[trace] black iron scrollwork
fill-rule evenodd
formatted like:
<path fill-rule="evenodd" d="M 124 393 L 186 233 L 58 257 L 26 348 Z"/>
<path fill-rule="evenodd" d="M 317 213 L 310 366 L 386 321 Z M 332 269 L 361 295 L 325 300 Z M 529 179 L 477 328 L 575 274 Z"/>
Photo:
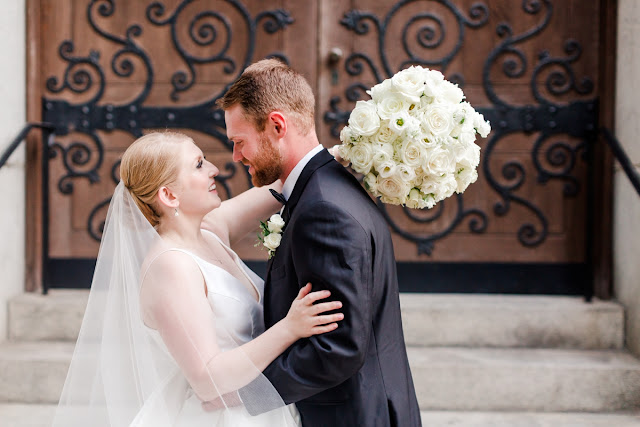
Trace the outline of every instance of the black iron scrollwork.
<path fill-rule="evenodd" d="M 115 105 L 102 102 L 106 87 L 104 67 L 98 51 L 93 50 L 86 56 L 74 56 L 74 41 L 68 40 L 60 44 L 59 55 L 68 64 L 61 82 L 54 75 L 47 80 L 46 89 L 55 94 L 67 90 L 77 94 L 93 94 L 87 102 L 72 104 L 63 100 L 43 98 L 43 119 L 55 124 L 58 136 L 76 133 L 89 136 L 90 144 L 75 140 L 68 144 L 57 142 L 52 145 L 52 158 L 61 158 L 65 172 L 58 182 L 58 189 L 64 194 L 71 194 L 74 190 L 73 182 L 77 179 L 87 179 L 91 184 L 100 181 L 104 157 L 104 145 L 97 131 L 125 131 L 136 137 L 141 136 L 145 128 L 173 128 L 192 129 L 212 136 L 231 151 L 232 146 L 226 137 L 223 113 L 214 105 L 226 87 L 210 99 L 196 105 L 152 106 L 144 105 L 155 82 L 153 62 L 148 53 L 136 40 L 144 31 L 142 24 L 133 24 L 127 27 L 124 36 L 111 33 L 99 25 L 99 20 L 112 18 L 116 11 L 116 0 L 92 0 L 87 8 L 87 19 L 94 33 L 119 47 L 110 59 L 111 70 L 118 77 L 129 78 L 137 71 L 135 67 L 142 63 L 146 77 L 142 90 L 128 103 Z M 171 13 L 161 1 L 154 1 L 145 9 L 145 18 L 155 27 L 169 27 L 174 51 L 179 55 L 188 71 L 174 71 L 171 80 L 173 101 L 178 101 L 181 94 L 192 88 L 198 79 L 196 64 L 222 64 L 224 73 L 229 74 L 229 85 L 253 61 L 258 28 L 270 34 L 283 30 L 294 22 L 289 13 L 281 9 L 263 11 L 253 17 L 240 0 L 224 0 L 240 15 L 244 28 L 233 29 L 229 19 L 218 10 L 197 10 L 185 30 L 190 40 L 183 40 L 182 28 L 178 23 L 181 17 L 189 13 L 188 7 L 194 0 L 182 0 Z M 89 216 L 87 229 L 90 236 L 99 242 L 110 198 L 94 206 Z M 229 53 L 234 31 L 240 31 L 247 36 L 246 54 L 240 59 L 233 59 Z M 228 196 L 232 196 L 227 180 L 235 176 L 237 169 L 235 164 L 226 164 L 226 173 L 218 176 L 217 180 Z M 188 50 L 187 45 L 210 48 L 222 41 L 217 52 L 202 56 Z M 282 52 L 273 52 L 267 57 L 276 57 L 288 63 L 288 59 Z M 116 184 L 118 161 L 112 166 L 111 177 Z M 244 170 L 248 183 L 250 179 L 248 171 Z"/>
<path fill-rule="evenodd" d="M 542 17 L 539 23 L 521 34 L 515 35 L 510 23 L 499 23 L 495 30 L 502 40 L 488 55 L 483 68 L 483 89 L 492 106 L 477 108 L 492 125 L 492 132 L 482 155 L 482 171 L 489 185 L 502 199 L 494 205 L 493 213 L 498 216 L 508 215 L 512 202 L 523 206 L 531 212 L 535 221 L 522 224 L 517 233 L 518 240 L 526 247 L 540 246 L 548 234 L 548 221 L 541 209 L 531 202 L 515 194 L 526 179 L 525 165 L 518 161 L 509 161 L 501 167 L 501 180 L 495 177 L 490 167 L 496 145 L 507 136 L 514 133 L 540 133 L 531 150 L 531 159 L 537 174 L 537 182 L 545 183 L 551 180 L 565 181 L 563 195 L 569 198 L 579 193 L 579 180 L 573 175 L 577 161 L 583 157 L 587 141 L 593 137 L 597 121 L 597 103 L 596 99 L 563 103 L 553 100 L 572 91 L 583 96 L 592 93 L 594 85 L 590 78 L 584 78 L 578 83 L 571 65 L 580 58 L 582 48 L 576 40 L 568 40 L 563 47 L 567 57 L 555 58 L 545 51 L 540 53 L 531 73 L 530 85 L 533 97 L 539 104 L 521 106 L 511 105 L 496 93 L 491 78 L 491 72 L 502 58 L 502 72 L 509 78 L 522 78 L 529 68 L 528 59 L 520 45 L 543 31 L 548 25 L 553 13 L 552 0 L 522 0 L 521 7 L 525 14 Z M 448 30 L 442 17 L 434 12 L 426 11 L 413 16 L 404 26 L 401 41 L 406 57 L 398 69 L 411 65 L 435 66 L 446 75 L 448 66 L 459 52 L 463 43 L 466 28 L 477 29 L 487 25 L 489 18 L 489 9 L 484 3 L 478 2 L 472 5 L 467 16 L 449 0 L 435 0 L 452 14 L 457 24 L 457 41 L 444 55 L 434 56 L 435 49 L 443 46 Z M 372 24 L 377 32 L 378 60 L 359 52 L 352 53 L 345 61 L 345 72 L 351 76 L 361 76 L 367 71 L 377 83 L 395 74 L 386 55 L 387 30 L 399 10 L 420 0 L 403 0 L 396 3 L 383 19 L 366 12 L 354 10 L 346 13 L 340 24 L 361 37 L 369 35 Z M 379 202 L 379 206 L 394 231 L 406 239 L 415 242 L 419 253 L 430 254 L 436 241 L 448 235 L 469 216 L 468 228 L 473 234 L 486 231 L 490 216 L 481 210 L 464 208 L 464 196 L 457 195 L 444 203 L 454 203 L 457 211 L 443 230 L 427 235 L 416 235 L 401 228 L 389 214 L 385 205 Z M 332 135 L 337 138 L 341 127 L 347 123 L 350 111 L 340 109 L 341 97 L 335 97 L 330 100 L 329 110 L 325 112 L 324 120 L 330 127 Z M 363 98 L 368 87 L 359 81 L 346 88 L 345 97 L 350 103 Z M 442 209 L 432 215 L 421 217 L 404 208 L 403 212 L 412 222 L 431 223 L 442 216 Z M 417 31 L 414 45 L 426 50 L 430 54 L 420 56 L 411 49 L 408 40 L 411 26 L 423 23 Z M 567 135 L 583 142 L 576 144 L 560 141 L 549 142 L 557 135 Z M 448 79 L 463 86 L 465 77 L 459 73 L 448 74 Z M 539 85 L 540 77 L 549 72 L 544 82 L 545 96 Z"/>

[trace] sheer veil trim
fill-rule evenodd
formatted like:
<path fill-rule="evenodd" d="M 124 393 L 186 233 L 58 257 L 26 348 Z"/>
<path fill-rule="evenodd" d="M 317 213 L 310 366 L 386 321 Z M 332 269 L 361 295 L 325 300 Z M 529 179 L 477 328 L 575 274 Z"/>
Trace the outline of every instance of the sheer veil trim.
<path fill-rule="evenodd" d="M 173 329 L 155 332 L 143 324 L 140 297 L 141 274 L 157 254 L 167 248 L 154 228 L 148 222 L 121 181 L 114 192 L 108 211 L 87 306 L 71 363 L 53 423 L 54 427 L 93 426 L 175 426 L 184 414 L 186 402 L 194 399 L 193 371 L 199 373 L 199 388 L 220 397 L 224 409 L 208 413 L 202 411 L 186 424 L 195 427 L 215 425 L 228 426 L 237 425 L 238 416 L 264 412 L 264 408 L 284 407 L 284 403 L 271 384 L 239 348 L 225 350 L 234 355 L 233 360 L 209 349 L 216 346 L 216 340 L 227 339 L 230 334 L 222 322 L 216 322 L 216 313 L 211 309 L 202 331 L 189 325 L 194 323 L 188 314 L 190 307 L 180 307 L 180 297 L 173 307 L 170 297 L 166 310 L 172 321 Z M 276 420 L 274 425 L 297 426 L 289 410 L 281 408 L 266 414 Z M 159 344 L 172 338 L 185 343 L 184 354 L 175 355 L 175 346 L 169 345 L 170 354 Z M 229 392 L 242 389 L 242 405 L 238 407 L 237 394 Z M 207 328 L 214 328 L 214 334 L 205 333 Z"/>

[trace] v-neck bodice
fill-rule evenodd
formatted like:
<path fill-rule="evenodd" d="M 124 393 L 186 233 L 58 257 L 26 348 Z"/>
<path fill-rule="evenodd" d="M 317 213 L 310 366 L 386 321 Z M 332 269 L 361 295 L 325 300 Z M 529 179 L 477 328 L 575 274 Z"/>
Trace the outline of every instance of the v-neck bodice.
<path fill-rule="evenodd" d="M 262 305 L 262 295 L 264 287 L 264 283 L 260 277 L 258 276 L 250 269 L 246 265 L 233 249 L 227 245 L 214 233 L 208 230 L 203 229 L 202 231 L 205 231 L 214 237 L 229 254 L 238 268 L 243 273 L 251 287 L 253 288 L 257 296 L 257 302 Z M 228 271 L 221 267 L 211 263 L 195 254 L 189 253 L 204 262 L 213 266 L 221 269 L 239 282 L 244 288 L 244 284 L 236 277 Z M 249 292 L 247 288 L 248 294 Z"/>
<path fill-rule="evenodd" d="M 211 232 L 206 231 L 214 236 L 229 253 L 255 290 L 258 296 L 258 301 L 242 281 L 223 268 L 204 259 L 188 250 L 180 248 L 170 248 L 169 251 L 176 251 L 184 253 L 192 257 L 197 264 L 204 278 L 207 291 L 207 299 L 215 316 L 218 344 L 223 351 L 231 349 L 243 344 L 258 336 L 264 332 L 263 303 L 264 281 L 250 269 L 246 265 L 232 249 L 222 242 L 218 236 Z"/>
<path fill-rule="evenodd" d="M 258 302 L 242 282 L 224 269 L 206 261 L 194 254 L 184 251 L 193 257 L 202 272 L 207 289 L 207 298 L 216 318 L 216 327 L 218 331 L 218 344 L 222 350 L 230 349 L 247 342 L 261 334 L 264 330 L 262 298 L 265 283 L 238 258 L 241 267 L 256 290 L 259 297 Z M 227 342 L 230 338 L 234 342 Z"/>

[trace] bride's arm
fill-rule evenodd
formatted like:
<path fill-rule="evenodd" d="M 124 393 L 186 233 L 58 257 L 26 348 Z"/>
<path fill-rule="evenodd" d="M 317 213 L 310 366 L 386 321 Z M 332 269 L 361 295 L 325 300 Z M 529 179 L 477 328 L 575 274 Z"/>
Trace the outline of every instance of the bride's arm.
<path fill-rule="evenodd" d="M 203 275 L 195 262 L 189 255 L 176 251 L 170 251 L 159 256 L 148 269 L 141 291 L 141 303 L 145 324 L 159 332 L 164 342 L 198 397 L 204 401 L 209 401 L 227 393 L 237 390 L 253 381 L 275 358 L 300 338 L 333 330 L 337 327 L 336 321 L 341 320 L 343 314 L 318 315 L 324 312 L 337 309 L 342 305 L 338 302 L 312 303 L 329 296 L 327 291 L 309 293 L 310 285 L 304 288 L 292 306 L 289 315 L 255 339 L 237 348 L 224 352 L 220 350 L 217 340 L 216 318 L 205 295 Z M 222 295 L 215 298 L 227 298 Z"/>
<path fill-rule="evenodd" d="M 279 192 L 282 190 L 282 182 L 279 180 L 270 185 L 252 188 L 230 199 L 224 201 L 219 208 L 215 209 L 205 216 L 202 223 L 202 228 L 212 231 L 228 243 L 232 244 L 240 240 L 252 231 L 257 231 L 261 220 L 265 220 L 281 209 L 282 205 L 270 194 L 269 189 L 273 189 Z"/>

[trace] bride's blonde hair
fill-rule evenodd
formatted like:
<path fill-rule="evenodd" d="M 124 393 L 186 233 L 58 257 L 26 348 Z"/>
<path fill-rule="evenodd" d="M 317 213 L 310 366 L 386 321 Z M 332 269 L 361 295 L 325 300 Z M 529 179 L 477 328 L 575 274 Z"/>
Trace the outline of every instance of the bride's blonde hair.
<path fill-rule="evenodd" d="M 179 145 L 187 141 L 194 141 L 186 135 L 175 132 L 153 132 L 139 138 L 130 145 L 123 155 L 120 166 L 120 173 L 121 179 L 141 211 L 152 226 L 158 225 L 161 217 L 156 201 L 156 196 L 160 187 L 170 185 L 176 180 L 179 170 L 179 160 L 178 151 Z"/>

